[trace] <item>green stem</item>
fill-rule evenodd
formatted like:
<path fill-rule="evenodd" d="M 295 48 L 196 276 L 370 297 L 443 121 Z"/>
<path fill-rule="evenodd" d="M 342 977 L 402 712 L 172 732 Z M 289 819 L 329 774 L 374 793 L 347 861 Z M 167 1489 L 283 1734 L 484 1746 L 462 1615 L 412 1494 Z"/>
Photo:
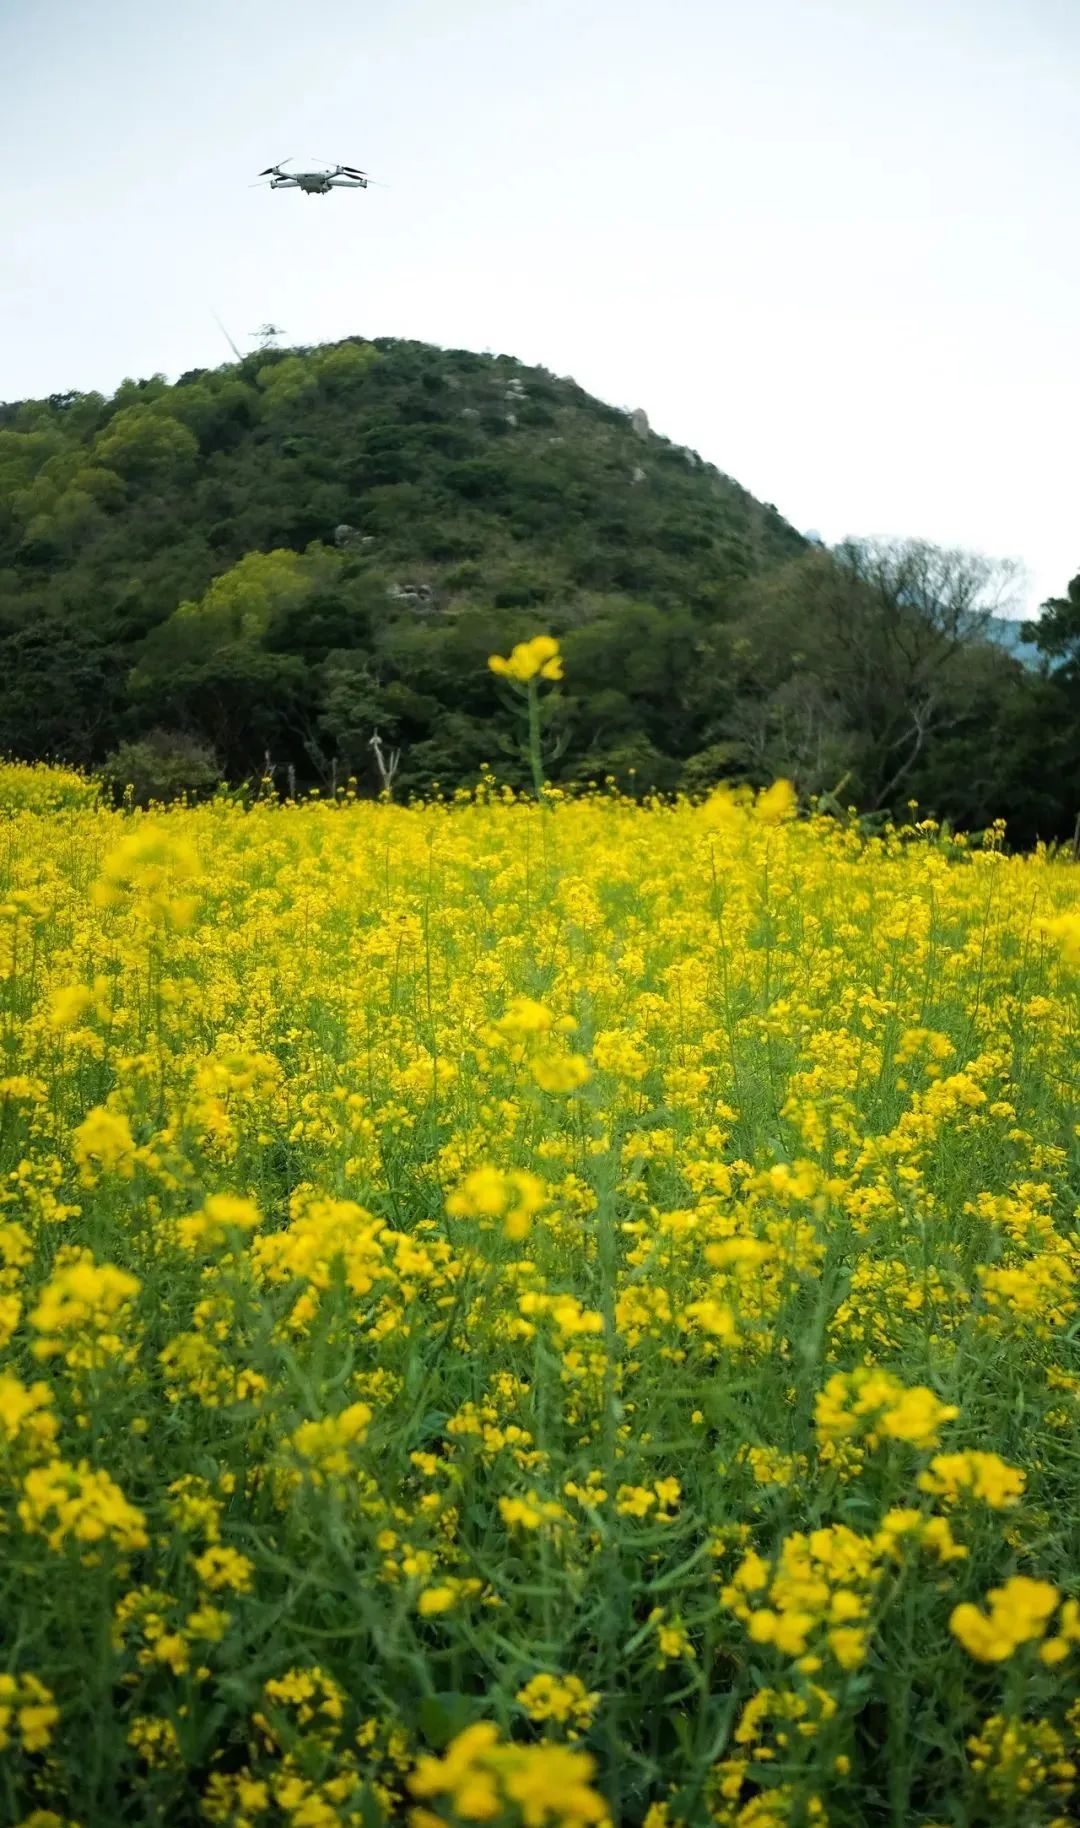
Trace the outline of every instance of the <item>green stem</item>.
<path fill-rule="evenodd" d="M 535 794 L 538 801 L 542 802 L 545 796 L 541 752 L 541 733 L 538 683 L 534 677 L 527 682 L 528 722 L 528 746 Z"/>

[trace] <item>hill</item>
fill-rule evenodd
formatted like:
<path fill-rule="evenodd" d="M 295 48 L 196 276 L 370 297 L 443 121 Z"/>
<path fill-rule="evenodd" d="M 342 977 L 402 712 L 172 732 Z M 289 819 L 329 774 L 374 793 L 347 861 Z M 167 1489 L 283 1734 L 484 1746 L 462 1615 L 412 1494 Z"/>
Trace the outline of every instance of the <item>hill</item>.
<path fill-rule="evenodd" d="M 572 381 L 511 359 L 391 339 L 352 339 L 320 348 L 262 351 L 219 369 L 124 383 L 113 396 L 70 394 L 0 406 L 0 753 L 96 766 L 143 797 L 258 776 L 269 759 L 279 787 L 378 786 L 371 736 L 400 751 L 399 792 L 473 782 L 486 763 L 514 785 L 529 779 L 518 731 L 485 664 L 489 654 L 543 630 L 561 639 L 566 680 L 547 700 L 549 774 L 568 782 L 614 777 L 621 787 L 702 790 L 723 777 L 760 785 L 783 773 L 807 794 L 837 790 L 867 813 L 904 816 L 910 802 L 972 830 L 1005 816 L 1017 841 L 1072 835 L 1080 801 L 1080 580 L 1047 607 L 1032 643 L 1000 616 L 1002 577 L 989 561 L 917 542 L 849 542 L 829 552 L 697 455 L 652 432 L 644 415 L 598 402 Z"/>
<path fill-rule="evenodd" d="M 0 407 L 0 749 L 88 764 L 147 734 L 182 758 L 202 743 L 230 778 L 260 770 L 266 754 L 308 783 L 372 770 L 368 742 L 375 726 L 403 750 L 402 786 L 459 781 L 490 760 L 513 779 L 521 763 L 512 740 L 501 738 L 486 654 L 542 626 L 561 635 L 569 664 L 557 714 L 563 773 L 585 777 L 599 770 L 671 787 L 715 740 L 725 692 L 718 635 L 745 580 L 798 556 L 805 542 L 779 515 L 696 455 L 649 431 L 643 416 L 602 404 L 569 380 L 510 359 L 385 339 L 253 354 L 233 366 L 123 384 L 113 396 L 66 394 Z"/>

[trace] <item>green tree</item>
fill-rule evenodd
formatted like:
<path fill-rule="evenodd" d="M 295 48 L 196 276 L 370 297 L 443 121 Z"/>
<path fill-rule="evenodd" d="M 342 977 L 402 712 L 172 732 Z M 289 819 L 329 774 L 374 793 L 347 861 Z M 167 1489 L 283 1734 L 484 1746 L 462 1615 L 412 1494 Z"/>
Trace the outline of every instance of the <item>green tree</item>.
<path fill-rule="evenodd" d="M 118 799 L 129 796 L 136 805 L 145 806 L 153 802 L 168 802 L 181 797 L 203 797 L 221 782 L 221 769 L 212 749 L 198 739 L 183 733 L 153 730 L 146 737 L 123 743 L 105 759 L 100 771 Z"/>
<path fill-rule="evenodd" d="M 795 773 L 803 772 L 803 785 L 823 787 L 833 766 L 852 775 L 858 797 L 870 810 L 891 806 L 906 798 L 910 777 L 934 742 L 964 719 L 973 654 L 984 647 L 988 620 L 1006 603 L 1014 586 L 1013 568 L 923 541 L 847 541 L 832 553 L 820 549 L 749 585 L 734 651 L 742 660 L 741 691 L 724 732 L 736 742 L 750 773 L 774 769 L 788 744 Z"/>
<path fill-rule="evenodd" d="M 267 754 L 282 768 L 295 758 L 303 759 L 310 775 L 311 763 L 306 745 L 318 736 L 308 670 L 299 660 L 238 646 L 197 659 L 192 658 L 150 676 L 141 674 L 134 682 L 133 693 L 142 728 L 166 727 L 206 744 L 220 758 L 223 775 L 235 782 L 260 774 Z"/>
<path fill-rule="evenodd" d="M 1050 598 L 1043 603 L 1041 616 L 1034 622 L 1025 625 L 1025 635 L 1034 641 L 1043 655 L 1058 664 L 1070 678 L 1080 674 L 1080 572 L 1070 582 L 1063 596 Z"/>
<path fill-rule="evenodd" d="M 200 600 L 181 602 L 173 616 L 150 636 L 136 671 L 140 678 L 152 677 L 176 664 L 179 659 L 203 659 L 239 648 L 259 648 L 275 621 L 286 621 L 335 577 L 341 565 L 337 555 L 318 549 L 302 554 L 281 547 L 268 552 L 251 552 L 213 580 Z"/>
<path fill-rule="evenodd" d="M 198 443 L 193 433 L 177 419 L 141 404 L 123 408 L 112 417 L 95 439 L 93 448 L 95 460 L 105 468 L 114 470 L 130 482 L 171 482 L 193 469 L 198 455 Z"/>
<path fill-rule="evenodd" d="M 261 367 L 256 376 L 257 385 L 263 390 L 268 406 L 276 413 L 288 412 L 318 387 L 318 373 L 314 363 L 295 355 L 287 355 Z"/>
<path fill-rule="evenodd" d="M 113 740 L 125 708 L 124 678 L 111 643 L 91 623 L 51 608 L 0 635 L 0 726 L 7 751 L 28 758 L 60 758 L 81 765 L 93 762 Z"/>

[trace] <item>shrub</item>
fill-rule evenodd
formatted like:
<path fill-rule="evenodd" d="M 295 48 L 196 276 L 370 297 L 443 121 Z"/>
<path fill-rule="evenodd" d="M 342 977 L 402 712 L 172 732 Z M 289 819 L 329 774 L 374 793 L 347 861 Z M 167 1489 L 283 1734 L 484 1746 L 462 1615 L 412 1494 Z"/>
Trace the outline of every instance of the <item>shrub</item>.
<path fill-rule="evenodd" d="M 153 802 L 165 803 L 182 798 L 200 798 L 211 792 L 221 781 L 221 771 L 215 754 L 209 746 L 189 735 L 158 730 L 143 739 L 122 744 L 106 759 L 102 769 L 103 776 L 118 798 L 129 794 L 135 804 L 145 806 Z"/>

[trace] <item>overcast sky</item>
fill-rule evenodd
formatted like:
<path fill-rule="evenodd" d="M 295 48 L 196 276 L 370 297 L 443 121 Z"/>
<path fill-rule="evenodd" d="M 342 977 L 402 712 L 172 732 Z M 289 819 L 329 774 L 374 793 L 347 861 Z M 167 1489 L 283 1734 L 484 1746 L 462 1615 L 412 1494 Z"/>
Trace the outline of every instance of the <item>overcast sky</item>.
<path fill-rule="evenodd" d="M 511 353 L 546 366 L 620 406 L 646 408 L 654 428 L 697 449 L 795 522 L 833 541 L 849 533 L 919 535 L 1023 561 L 1035 604 L 1080 570 L 1080 106 L 1080 0 L 501 0 L 174 0 L 0 0 L 2 227 L 0 246 L 0 399 L 113 386 L 124 378 L 228 361 L 215 310 L 242 349 L 267 318 L 298 343 L 380 333 Z M 390 187 L 318 197 L 246 187 L 263 166 L 296 154 L 300 163 L 358 162 Z"/>

